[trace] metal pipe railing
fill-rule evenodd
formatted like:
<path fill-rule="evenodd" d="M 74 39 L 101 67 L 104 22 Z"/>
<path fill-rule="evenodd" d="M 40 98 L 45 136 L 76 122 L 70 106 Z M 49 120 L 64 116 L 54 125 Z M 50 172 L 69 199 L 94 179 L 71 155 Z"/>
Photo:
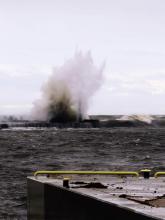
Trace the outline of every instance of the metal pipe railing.
<path fill-rule="evenodd" d="M 124 176 L 128 175 L 137 176 L 138 178 L 139 174 L 138 172 L 130 171 L 48 171 L 44 170 L 46 171 L 36 171 L 34 174 L 35 178 L 36 177 L 39 175 L 57 175 L 70 174 L 85 175 L 126 175 Z"/>
<path fill-rule="evenodd" d="M 156 172 L 154 175 L 155 179 L 156 178 L 159 176 L 163 176 L 164 175 L 165 177 L 165 172 Z"/>

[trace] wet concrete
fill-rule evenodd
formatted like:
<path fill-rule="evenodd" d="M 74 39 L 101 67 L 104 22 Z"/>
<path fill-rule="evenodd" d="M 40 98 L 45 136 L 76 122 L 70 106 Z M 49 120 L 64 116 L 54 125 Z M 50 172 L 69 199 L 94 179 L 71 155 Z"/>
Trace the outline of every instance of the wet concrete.
<path fill-rule="evenodd" d="M 153 178 L 148 179 L 133 177 L 125 177 L 127 178 L 107 176 L 105 177 L 95 176 L 72 176 L 69 186 L 69 189 L 62 187 L 63 176 L 52 178 L 43 177 L 31 178 L 28 181 L 31 188 L 28 190 L 29 194 L 29 220 L 32 220 L 36 213 L 42 213 L 44 209 L 45 217 L 41 214 L 40 219 L 44 220 L 55 219 L 59 219 L 63 220 L 67 217 L 62 214 L 66 211 L 66 206 L 71 208 L 68 212 L 67 219 L 75 220 L 74 219 L 81 210 L 81 219 L 85 220 L 89 218 L 90 220 L 99 219 L 115 218 L 119 219 L 123 218 L 130 219 L 140 219 L 138 220 L 147 219 L 165 219 L 165 205 L 164 201 L 165 185 L 165 178 Z M 45 207 L 39 208 L 34 208 L 38 202 L 35 203 L 36 198 L 36 185 L 44 186 L 44 192 L 40 193 L 41 200 Z M 61 198 L 58 208 L 54 205 L 58 203 L 59 198 Z M 75 201 L 75 197 L 77 202 L 76 208 L 74 207 Z M 51 205 L 52 209 L 46 208 L 46 207 Z M 106 209 L 108 203 L 110 207 Z M 68 191 L 70 192 L 69 197 L 68 196 Z M 85 196 L 85 201 L 83 204 L 84 198 Z M 99 212 L 97 210 L 99 205 Z M 85 207 L 83 210 L 81 206 Z M 48 192 L 47 194 L 47 188 L 49 189 Z M 98 204 L 97 201 L 101 202 Z"/>

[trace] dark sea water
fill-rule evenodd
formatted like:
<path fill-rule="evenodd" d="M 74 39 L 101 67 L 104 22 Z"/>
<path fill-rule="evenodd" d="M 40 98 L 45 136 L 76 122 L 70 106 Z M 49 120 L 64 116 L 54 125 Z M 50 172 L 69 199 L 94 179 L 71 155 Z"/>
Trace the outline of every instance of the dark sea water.
<path fill-rule="evenodd" d="M 165 171 L 165 128 L 134 128 L 90 129 L 58 129 L 58 130 L 51 128 L 52 129 L 34 130 L 1 130 L 0 133 L 0 220 L 26 220 L 26 177 L 33 174 L 34 171 L 39 170 L 133 170 L 137 171 L 143 168 L 150 168 L 154 171 L 163 170 Z"/>

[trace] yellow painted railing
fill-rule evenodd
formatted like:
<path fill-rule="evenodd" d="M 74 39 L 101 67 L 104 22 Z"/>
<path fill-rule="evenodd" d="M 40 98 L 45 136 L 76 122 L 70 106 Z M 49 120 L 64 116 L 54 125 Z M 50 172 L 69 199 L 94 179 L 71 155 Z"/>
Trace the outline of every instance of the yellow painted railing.
<path fill-rule="evenodd" d="M 39 175 L 59 175 L 70 174 L 85 175 L 126 175 L 124 176 L 128 175 L 132 175 L 133 177 L 133 175 L 138 177 L 139 175 L 139 173 L 138 172 L 130 171 L 36 171 L 34 174 L 35 178 L 36 177 Z"/>
<path fill-rule="evenodd" d="M 159 176 L 163 176 L 164 175 L 165 177 L 165 172 L 156 172 L 154 175 L 155 179 L 156 178 Z"/>

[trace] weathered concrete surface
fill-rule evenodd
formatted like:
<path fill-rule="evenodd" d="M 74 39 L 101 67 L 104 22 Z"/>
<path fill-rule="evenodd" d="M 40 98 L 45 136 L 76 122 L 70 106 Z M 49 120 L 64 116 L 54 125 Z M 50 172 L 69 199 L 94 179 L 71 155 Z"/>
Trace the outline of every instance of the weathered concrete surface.
<path fill-rule="evenodd" d="M 153 178 L 147 179 L 126 177 L 128 178 L 112 177 L 103 177 L 75 176 L 70 181 L 70 188 L 68 189 L 62 187 L 62 179 L 56 178 L 57 179 L 42 177 L 33 178 L 28 178 L 28 220 L 88 220 L 119 219 L 125 218 L 128 220 L 137 219 L 142 220 L 161 219 L 165 219 L 165 209 L 163 200 L 159 201 L 165 193 L 165 178 L 159 178 L 157 179 Z M 149 201 L 153 201 L 154 199 L 157 203 L 146 203 Z M 102 184 L 95 184 L 100 183 Z M 95 188 L 100 187 L 102 188 Z"/>

